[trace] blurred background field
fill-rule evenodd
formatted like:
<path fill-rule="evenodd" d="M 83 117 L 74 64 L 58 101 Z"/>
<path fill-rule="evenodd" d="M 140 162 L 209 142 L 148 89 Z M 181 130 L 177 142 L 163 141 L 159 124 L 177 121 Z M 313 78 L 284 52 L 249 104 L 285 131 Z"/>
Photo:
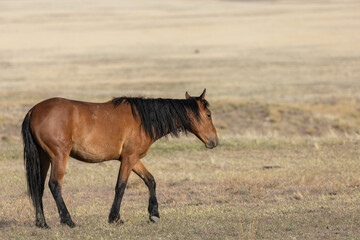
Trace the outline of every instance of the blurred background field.
<path fill-rule="evenodd" d="M 360 130 L 360 3 L 356 1 L 219 1 L 215 0 L 135 1 L 29 1 L 0 1 L 0 238 L 38 238 L 107 239 L 111 238 L 168 239 L 357 239 L 360 234 L 360 164 L 359 160 Z M 33 224 L 34 213 L 26 194 L 20 134 L 20 125 L 25 114 L 37 102 L 56 96 L 87 101 L 106 101 L 119 95 L 172 98 L 183 98 L 186 90 L 192 95 L 199 95 L 205 87 L 220 140 L 220 147 L 210 151 L 192 136 L 162 140 L 155 144 L 143 162 L 157 179 L 161 221 L 157 224 L 147 223 L 147 188 L 136 176 L 132 176 L 122 204 L 123 226 L 107 225 L 107 219 L 114 193 L 114 188 L 119 165 L 116 161 L 94 165 L 70 160 L 64 180 L 63 195 L 74 221 L 80 227 L 72 229 L 60 226 L 55 203 L 47 186 L 44 195 L 45 215 L 52 230 L 47 231 L 36 229 Z"/>

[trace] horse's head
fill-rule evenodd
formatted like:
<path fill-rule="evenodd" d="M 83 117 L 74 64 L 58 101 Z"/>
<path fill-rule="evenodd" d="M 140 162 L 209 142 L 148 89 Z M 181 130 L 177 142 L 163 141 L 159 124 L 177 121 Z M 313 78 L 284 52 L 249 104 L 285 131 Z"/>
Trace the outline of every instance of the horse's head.
<path fill-rule="evenodd" d="M 212 118 L 210 110 L 208 108 L 209 104 L 205 99 L 206 88 L 203 92 L 199 97 L 195 97 L 195 99 L 199 107 L 199 115 L 197 116 L 191 115 L 190 117 L 192 122 L 191 131 L 194 134 L 204 143 L 206 147 L 211 149 L 217 146 L 218 144 L 218 139 L 216 130 L 212 122 Z M 187 91 L 185 94 L 186 99 L 192 98 L 188 93 Z"/>

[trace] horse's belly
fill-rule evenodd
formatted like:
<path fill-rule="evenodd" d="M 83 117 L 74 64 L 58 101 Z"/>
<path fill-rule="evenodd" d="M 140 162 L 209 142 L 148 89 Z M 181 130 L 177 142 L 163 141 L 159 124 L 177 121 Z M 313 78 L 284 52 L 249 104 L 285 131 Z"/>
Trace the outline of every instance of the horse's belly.
<path fill-rule="evenodd" d="M 103 161 L 119 159 L 119 155 L 117 151 L 106 144 L 104 144 L 104 146 L 93 145 L 89 144 L 85 145 L 74 143 L 73 144 L 72 149 L 70 155 L 72 157 L 85 162 L 94 163 L 103 162 Z"/>

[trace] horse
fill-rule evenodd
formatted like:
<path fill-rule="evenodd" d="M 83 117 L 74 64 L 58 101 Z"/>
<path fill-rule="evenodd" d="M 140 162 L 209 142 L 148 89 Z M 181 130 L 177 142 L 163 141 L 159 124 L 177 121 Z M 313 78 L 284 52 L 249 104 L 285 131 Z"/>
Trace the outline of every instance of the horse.
<path fill-rule="evenodd" d="M 155 141 L 168 134 L 178 136 L 179 132 L 192 133 L 202 141 L 206 147 L 212 149 L 218 145 L 218 139 L 216 130 L 213 124 L 208 102 L 205 98 L 206 88 L 199 97 L 191 97 L 186 91 L 184 99 L 147 98 L 139 97 L 119 97 L 103 103 L 94 103 L 58 98 L 47 99 L 37 104 L 28 111 L 22 123 L 22 133 L 24 149 L 24 162 L 26 174 L 28 193 L 36 212 L 35 226 L 42 228 L 49 228 L 45 220 L 42 199 L 47 172 L 51 164 L 51 170 L 48 185 L 57 206 L 61 224 L 71 227 L 75 227 L 62 196 L 62 182 L 69 156 L 78 160 L 89 163 L 97 163 L 112 160 L 117 160 L 121 162 L 115 189 L 115 195 L 108 219 L 109 224 L 123 222 L 120 218 L 120 208 L 122 199 L 130 173 L 134 172 L 144 181 L 149 191 L 149 202 L 148 206 L 149 218 L 151 222 L 157 222 L 160 218 L 156 193 L 156 183 L 154 177 L 145 167 L 140 159 L 146 156 L 151 146 Z"/>

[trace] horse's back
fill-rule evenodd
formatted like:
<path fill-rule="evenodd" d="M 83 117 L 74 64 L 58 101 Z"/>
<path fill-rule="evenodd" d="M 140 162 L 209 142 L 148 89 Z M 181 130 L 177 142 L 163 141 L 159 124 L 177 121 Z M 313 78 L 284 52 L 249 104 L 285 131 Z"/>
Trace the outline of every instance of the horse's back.
<path fill-rule="evenodd" d="M 102 121 L 102 117 L 110 115 L 109 110 L 111 110 L 107 104 L 108 103 L 97 103 L 85 102 L 73 100 L 62 98 L 51 98 L 41 102 L 34 106 L 31 110 L 31 119 L 32 129 L 36 128 L 40 125 L 47 125 L 42 127 L 48 128 L 55 127 L 64 127 L 66 128 L 80 124 L 90 124 Z"/>

